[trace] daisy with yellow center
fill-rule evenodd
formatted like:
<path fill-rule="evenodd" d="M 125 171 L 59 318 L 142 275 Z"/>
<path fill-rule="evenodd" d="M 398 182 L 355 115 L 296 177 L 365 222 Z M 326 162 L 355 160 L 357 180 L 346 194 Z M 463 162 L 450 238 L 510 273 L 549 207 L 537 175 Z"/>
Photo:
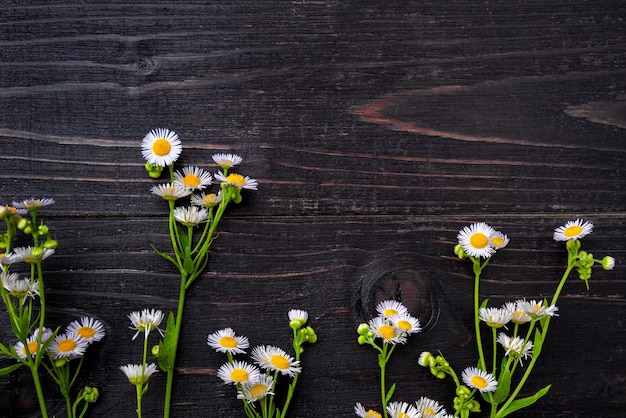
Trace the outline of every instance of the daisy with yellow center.
<path fill-rule="evenodd" d="M 29 198 L 31 199 L 26 199 L 20 202 L 13 201 L 12 203 L 15 208 L 20 208 L 30 210 L 36 210 L 45 206 L 51 205 L 55 203 L 54 198 L 43 198 L 39 199 L 33 198 Z"/>
<path fill-rule="evenodd" d="M 26 345 L 20 341 L 15 344 L 14 348 L 17 354 L 21 359 L 26 360 L 29 353 L 34 358 L 38 350 L 39 344 L 35 335 L 28 337 L 27 342 L 26 340 Z"/>
<path fill-rule="evenodd" d="M 406 342 L 406 338 L 401 331 L 392 324 L 387 318 L 383 317 L 374 317 L 368 324 L 371 331 L 375 337 L 380 338 L 385 342 L 391 344 L 403 344 Z"/>
<path fill-rule="evenodd" d="M 103 324 L 99 321 L 90 317 L 82 317 L 80 320 L 74 321 L 69 324 L 66 329 L 66 332 L 75 334 L 90 343 L 100 341 L 105 335 L 105 330 Z"/>
<path fill-rule="evenodd" d="M 538 319 L 542 318 L 546 316 L 559 316 L 555 313 L 559 310 L 555 305 L 548 306 L 544 306 L 542 302 L 534 300 L 528 301 L 523 300 L 519 302 L 520 308 L 526 312 L 530 316 L 534 319 Z"/>
<path fill-rule="evenodd" d="M 485 322 L 489 326 L 493 328 L 499 328 L 505 326 L 511 319 L 511 312 L 506 309 L 502 308 L 479 308 L 479 319 Z"/>
<path fill-rule="evenodd" d="M 202 193 L 199 195 L 195 195 L 191 197 L 191 203 L 196 206 L 207 208 L 211 208 L 219 205 L 222 199 L 221 192 L 216 193 L 218 194 L 212 193 L 208 194 Z"/>
<path fill-rule="evenodd" d="M 390 318 L 391 316 L 400 314 L 404 314 L 408 313 L 408 309 L 401 303 L 395 300 L 386 300 L 382 301 L 377 305 L 376 310 L 379 315 L 386 318 Z"/>
<path fill-rule="evenodd" d="M 245 354 L 247 348 L 249 348 L 249 342 L 247 337 L 243 336 L 237 336 L 232 328 L 228 327 L 208 335 L 207 340 L 207 344 L 212 348 L 218 352 L 237 354 Z"/>
<path fill-rule="evenodd" d="M 143 139 L 141 145 L 143 157 L 147 160 L 147 162 L 156 166 L 163 167 L 171 165 L 178 159 L 182 151 L 182 144 L 178 135 L 174 132 L 167 129 L 156 129 L 149 132 Z"/>
<path fill-rule="evenodd" d="M 406 402 L 399 402 L 395 401 L 388 404 L 386 409 L 390 417 L 391 418 L 420 418 L 421 416 L 417 408 L 410 404 Z"/>
<path fill-rule="evenodd" d="M 258 190 L 258 181 L 247 176 L 243 176 L 239 174 L 235 173 L 231 173 L 227 175 L 221 172 L 215 173 L 215 178 L 217 181 L 237 187 L 239 189 L 243 189 Z"/>
<path fill-rule="evenodd" d="M 4 206 L 0 206 L 0 219 L 3 219 L 9 216 L 16 215 L 16 214 L 21 215 L 25 215 L 29 212 L 26 209 L 22 208 L 17 208 L 13 206 L 10 206 L 6 205 Z"/>
<path fill-rule="evenodd" d="M 217 376 L 225 382 L 225 384 L 254 384 L 260 380 L 261 374 L 258 368 L 252 365 L 242 361 L 235 360 L 231 363 L 226 363 L 221 366 L 220 367 L 217 372 Z"/>
<path fill-rule="evenodd" d="M 498 383 L 495 378 L 491 374 L 479 369 L 476 367 L 467 367 L 462 373 L 462 379 L 465 384 L 469 387 L 476 389 L 483 393 L 486 392 L 494 392 L 497 388 Z"/>
<path fill-rule="evenodd" d="M 497 339 L 497 343 L 501 344 L 505 351 L 505 356 L 511 356 L 515 358 L 519 358 L 521 365 L 522 358 L 526 359 L 528 357 L 532 356 L 533 343 L 530 341 L 524 342 L 524 340 L 518 336 L 512 338 L 504 333 L 499 333 Z"/>
<path fill-rule="evenodd" d="M 507 246 L 509 242 L 509 239 L 507 235 L 499 231 L 495 231 L 491 237 L 490 238 L 490 242 L 494 249 L 499 249 L 503 248 Z"/>
<path fill-rule="evenodd" d="M 362 404 L 357 402 L 354 408 L 354 410 L 355 414 L 361 418 L 382 418 L 381 414 L 373 410 L 366 410 L 363 406 Z"/>
<path fill-rule="evenodd" d="M 389 319 L 393 325 L 402 332 L 407 335 L 415 334 L 422 330 L 420 323 L 418 319 L 413 317 L 407 313 L 402 314 L 398 314 L 392 315 Z"/>
<path fill-rule="evenodd" d="M 212 174 L 198 167 L 189 166 L 182 169 L 182 173 L 178 171 L 174 173 L 175 183 L 192 190 L 202 190 L 207 186 L 212 184 Z"/>
<path fill-rule="evenodd" d="M 250 403 L 252 403 L 264 398 L 269 395 L 274 395 L 274 392 L 272 392 L 274 381 L 272 376 L 265 375 L 261 375 L 259 379 L 256 383 L 251 383 L 243 384 L 238 392 L 237 397 L 239 399 L 245 400 Z"/>
<path fill-rule="evenodd" d="M 291 309 L 288 313 L 288 317 L 291 325 L 293 324 L 294 327 L 299 328 L 305 325 L 308 319 L 308 312 L 298 309 Z"/>
<path fill-rule="evenodd" d="M 421 397 L 416 403 L 416 408 L 421 415 L 421 418 L 437 418 L 444 414 L 448 414 L 443 410 L 443 406 L 436 401 L 425 397 Z"/>
<path fill-rule="evenodd" d="M 154 364 L 140 365 L 142 364 L 126 364 L 128 365 L 121 366 L 120 369 L 126 376 L 130 382 L 132 384 L 136 386 L 144 385 L 154 373 L 158 372 L 158 367 Z"/>
<path fill-rule="evenodd" d="M 88 342 L 74 333 L 64 333 L 66 334 L 57 335 L 48 347 L 48 350 L 54 359 L 74 359 L 83 356 L 88 345 Z"/>
<path fill-rule="evenodd" d="M 180 198 L 188 196 L 191 194 L 191 190 L 187 188 L 183 187 L 176 183 L 169 183 L 153 186 L 151 189 L 151 193 L 161 197 L 165 200 L 176 200 Z"/>
<path fill-rule="evenodd" d="M 495 249 L 491 243 L 491 239 L 495 231 L 492 227 L 485 223 L 475 223 L 462 229 L 457 236 L 458 242 L 462 247 L 465 253 L 476 258 L 488 258 L 495 253 Z"/>
<path fill-rule="evenodd" d="M 128 315 L 132 325 L 130 328 L 137 331 L 136 332 L 132 339 L 134 340 L 139 334 L 143 332 L 146 339 L 147 339 L 150 332 L 156 329 L 163 337 L 163 331 L 159 327 L 164 317 L 163 311 L 157 310 L 153 310 L 145 309 L 140 312 L 136 311 Z"/>
<path fill-rule="evenodd" d="M 577 219 L 574 221 L 569 221 L 563 226 L 558 227 L 554 230 L 553 239 L 556 241 L 564 241 L 577 240 L 589 234 L 593 231 L 593 224 L 582 219 Z"/>
<path fill-rule="evenodd" d="M 235 154 L 227 153 L 219 153 L 212 156 L 213 161 L 217 164 L 223 169 L 225 170 L 239 164 L 243 161 L 242 157 Z"/>
<path fill-rule="evenodd" d="M 178 207 L 174 209 L 173 214 L 175 220 L 182 224 L 186 226 L 196 226 L 202 223 L 207 222 L 209 214 L 206 208 L 201 208 L 197 206 L 192 206 L 188 207 Z"/>
<path fill-rule="evenodd" d="M 525 311 L 520 305 L 519 301 L 515 302 L 509 302 L 504 304 L 502 308 L 509 311 L 511 315 L 511 322 L 518 324 L 523 324 L 532 321 L 532 319 Z"/>
<path fill-rule="evenodd" d="M 295 360 L 292 356 L 288 355 L 282 348 L 269 345 L 264 346 L 259 346 L 254 348 L 251 353 L 251 358 L 262 368 L 268 370 L 280 372 L 281 374 L 290 376 L 292 377 L 301 372 L 300 361 Z"/>

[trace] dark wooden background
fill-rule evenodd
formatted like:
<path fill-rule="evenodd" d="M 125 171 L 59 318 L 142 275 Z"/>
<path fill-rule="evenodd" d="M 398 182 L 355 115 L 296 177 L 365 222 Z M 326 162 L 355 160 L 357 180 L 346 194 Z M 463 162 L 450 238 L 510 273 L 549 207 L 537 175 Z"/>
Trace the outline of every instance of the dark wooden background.
<path fill-rule="evenodd" d="M 613 272 L 595 269 L 589 292 L 576 277 L 566 285 L 545 349 L 527 392 L 552 384 L 550 394 L 519 417 L 619 417 L 626 406 L 625 185 L 626 97 L 625 3 L 621 1 L 259 1 L 231 0 L 219 2 L 183 1 L 177 2 L 5 1 L 0 10 L 0 194 L 4 203 L 31 197 L 53 197 L 58 203 L 42 212 L 60 244 L 56 254 L 44 263 L 51 321 L 64 324 L 86 313 L 104 321 L 108 337 L 88 355 L 90 367 L 80 384 L 97 384 L 102 394 L 90 417 L 133 417 L 134 390 L 117 367 L 138 360 L 141 345 L 132 342 L 127 313 L 144 308 L 175 309 L 178 284 L 177 272 L 149 248 L 168 246 L 164 203 L 148 191 L 156 182 L 146 177 L 139 144 L 146 132 L 161 126 L 177 131 L 185 144 L 180 164 L 210 165 L 213 152 L 236 152 L 246 159 L 241 171 L 260 181 L 259 192 L 245 192 L 244 202 L 226 213 L 207 273 L 189 291 L 173 410 L 175 417 L 243 417 L 235 392 L 214 375 L 225 358 L 207 347 L 206 334 L 230 325 L 254 345 L 269 343 L 290 347 L 286 313 L 291 308 L 307 309 L 320 340 L 303 354 L 304 369 L 290 417 L 348 417 L 357 401 L 373 408 L 379 401 L 375 351 L 356 344 L 356 325 L 373 315 L 373 302 L 383 297 L 400 297 L 423 322 L 426 331 L 396 351 L 387 378 L 398 385 L 396 400 L 413 401 L 426 394 L 451 407 L 452 382 L 437 380 L 415 363 L 420 351 L 440 349 L 459 371 L 476 361 L 472 334 L 470 265 L 452 256 L 458 229 L 482 220 L 509 234 L 511 245 L 498 253 L 486 275 L 482 294 L 495 302 L 551 296 L 565 263 L 564 245 L 552 241 L 552 229 L 579 216 L 597 225 L 582 245 L 598 256 L 612 255 L 619 261 Z M 37 416 L 27 373 L 0 380 L 0 417 Z M 158 417 L 162 401 L 163 376 L 154 376 L 144 403 L 145 416 Z M 47 392 L 57 416 L 63 416 L 59 394 Z M 9 339 L 7 319 L 0 319 L 1 339 Z"/>

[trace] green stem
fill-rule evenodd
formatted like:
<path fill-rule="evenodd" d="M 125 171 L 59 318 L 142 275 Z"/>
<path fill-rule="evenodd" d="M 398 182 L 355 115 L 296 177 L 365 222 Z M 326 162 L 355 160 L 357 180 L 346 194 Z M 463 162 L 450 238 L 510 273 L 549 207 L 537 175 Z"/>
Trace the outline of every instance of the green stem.
<path fill-rule="evenodd" d="M 42 418 L 47 418 L 48 416 L 47 409 L 40 381 L 37 366 L 31 363 L 30 368 L 39 403 L 41 412 L 42 414 Z"/>
<path fill-rule="evenodd" d="M 474 285 L 474 321 L 476 340 L 477 347 L 479 359 L 479 368 L 486 371 L 486 366 L 482 344 L 481 334 L 480 329 L 480 319 L 479 315 L 480 299 L 479 293 L 480 283 L 480 276 L 482 271 L 479 260 L 472 257 L 473 267 L 473 271 L 475 276 Z"/>

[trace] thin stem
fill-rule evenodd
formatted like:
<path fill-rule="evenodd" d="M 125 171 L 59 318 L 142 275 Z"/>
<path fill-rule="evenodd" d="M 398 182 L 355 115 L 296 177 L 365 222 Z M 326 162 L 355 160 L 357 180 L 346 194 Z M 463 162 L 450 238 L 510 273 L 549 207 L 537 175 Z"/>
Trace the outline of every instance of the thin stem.
<path fill-rule="evenodd" d="M 30 368 L 39 403 L 41 412 L 43 418 L 48 418 L 47 408 L 45 402 L 37 368 L 34 364 L 31 364 L 29 368 Z"/>
<path fill-rule="evenodd" d="M 480 299 L 479 293 L 480 283 L 480 276 L 482 271 L 479 260 L 472 257 L 474 276 L 475 274 L 474 287 L 474 321 L 476 340 L 477 347 L 479 359 L 479 368 L 486 371 L 486 368 L 480 329 L 480 319 L 479 315 Z"/>

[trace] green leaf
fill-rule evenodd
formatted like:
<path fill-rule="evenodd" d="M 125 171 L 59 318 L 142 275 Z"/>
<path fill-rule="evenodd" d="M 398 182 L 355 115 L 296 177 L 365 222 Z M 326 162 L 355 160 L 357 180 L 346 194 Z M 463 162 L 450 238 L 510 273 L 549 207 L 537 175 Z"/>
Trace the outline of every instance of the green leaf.
<path fill-rule="evenodd" d="M 163 340 L 159 342 L 159 352 L 157 358 L 158 366 L 164 371 L 170 373 L 174 368 L 174 361 L 176 354 L 177 339 L 175 325 L 175 321 L 173 313 L 170 312 Z"/>
<path fill-rule="evenodd" d="M 387 393 L 385 400 L 386 403 L 388 403 L 393 395 L 393 392 L 394 394 L 396 388 L 396 384 L 394 383 L 389 389 L 389 390 Z"/>
<path fill-rule="evenodd" d="M 3 376 L 7 375 L 16 370 L 22 366 L 23 366 L 23 363 L 16 363 L 16 364 L 0 369 L 0 376 Z"/>
<path fill-rule="evenodd" d="M 166 253 L 159 250 L 153 245 L 151 243 L 151 246 L 154 252 L 155 252 L 162 257 L 177 266 L 177 263 L 175 259 Z"/>
<path fill-rule="evenodd" d="M 501 372 L 497 379 L 498 383 L 497 388 L 494 394 L 494 401 L 497 405 L 506 399 L 510 392 L 511 376 L 511 372 L 505 364 L 506 357 L 503 357 L 502 362 Z"/>
<path fill-rule="evenodd" d="M 543 336 L 541 332 L 537 329 L 535 331 L 535 335 L 533 343 L 533 348 L 532 353 L 533 357 L 537 357 L 540 353 L 542 348 L 543 340 Z"/>
<path fill-rule="evenodd" d="M 484 308 L 487 307 L 488 303 L 488 299 L 485 299 L 485 301 L 484 299 L 480 305 L 480 308 Z"/>
<path fill-rule="evenodd" d="M 515 400 L 504 410 L 498 414 L 498 417 L 504 417 L 518 410 L 522 409 L 531 405 L 535 403 L 539 399 L 545 395 L 550 389 L 551 385 L 549 385 L 538 391 L 535 395 L 528 397 Z"/>

